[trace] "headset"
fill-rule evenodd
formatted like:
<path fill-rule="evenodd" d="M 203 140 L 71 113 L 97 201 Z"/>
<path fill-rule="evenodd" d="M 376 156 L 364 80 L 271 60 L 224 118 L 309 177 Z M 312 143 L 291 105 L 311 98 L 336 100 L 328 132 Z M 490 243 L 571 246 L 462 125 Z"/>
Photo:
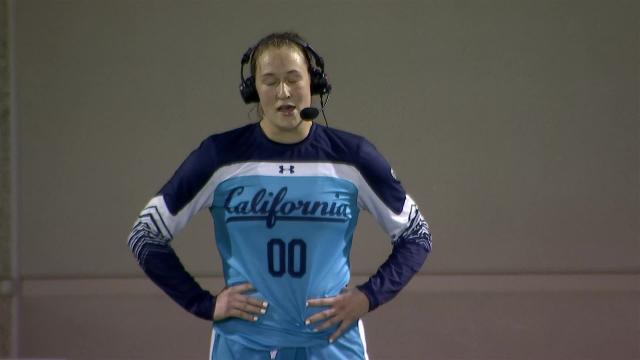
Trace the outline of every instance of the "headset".
<path fill-rule="evenodd" d="M 324 117 L 324 105 L 322 99 L 324 95 L 328 95 L 331 91 L 332 87 L 328 80 L 324 70 L 324 60 L 308 43 L 295 36 L 285 38 L 297 44 L 304 50 L 305 55 L 310 67 L 310 79 L 311 95 L 320 95 L 322 108 Z M 242 56 L 240 69 L 241 81 L 239 88 L 241 97 L 246 104 L 259 102 L 259 98 L 255 83 L 255 77 L 253 74 L 245 79 L 243 70 L 245 65 L 250 62 L 257 47 L 261 45 L 262 40 L 257 44 L 249 48 Z M 313 57 L 313 63 L 310 61 Z"/>

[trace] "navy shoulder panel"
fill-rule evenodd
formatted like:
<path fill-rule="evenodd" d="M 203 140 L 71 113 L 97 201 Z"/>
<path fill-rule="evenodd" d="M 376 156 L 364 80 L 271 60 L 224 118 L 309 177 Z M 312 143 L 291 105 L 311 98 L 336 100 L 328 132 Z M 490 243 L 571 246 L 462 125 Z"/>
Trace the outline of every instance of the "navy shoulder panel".
<path fill-rule="evenodd" d="M 317 131 L 315 136 L 320 150 L 327 156 L 327 160 L 331 160 L 337 162 L 343 162 L 351 164 L 355 164 L 357 157 L 358 148 L 360 147 L 360 143 L 364 140 L 361 136 L 341 130 L 316 125 Z"/>
<path fill-rule="evenodd" d="M 374 191 L 393 212 L 397 214 L 401 213 L 404 205 L 406 193 L 400 182 L 396 177 L 394 172 L 387 160 L 378 152 L 374 145 L 365 139 L 363 139 L 358 153 L 357 166 L 359 170 L 369 185 Z"/>
<path fill-rule="evenodd" d="M 168 182 L 157 192 L 163 196 L 168 209 L 174 216 L 191 201 L 204 186 L 216 170 L 225 163 L 225 155 L 226 151 L 221 152 L 217 149 L 228 149 L 227 143 L 233 143 L 246 136 L 246 134 L 250 129 L 251 125 L 218 134 L 211 135 L 201 143 L 199 147 L 192 151 L 186 159 L 175 172 Z"/>
<path fill-rule="evenodd" d="M 354 165 L 359 171 L 367 183 L 378 196 L 394 213 L 399 214 L 403 208 L 406 194 L 400 182 L 396 177 L 391 167 L 387 161 L 378 151 L 373 144 L 363 137 L 344 131 L 322 127 L 324 133 L 327 141 L 328 148 L 338 159 L 342 159 Z"/>

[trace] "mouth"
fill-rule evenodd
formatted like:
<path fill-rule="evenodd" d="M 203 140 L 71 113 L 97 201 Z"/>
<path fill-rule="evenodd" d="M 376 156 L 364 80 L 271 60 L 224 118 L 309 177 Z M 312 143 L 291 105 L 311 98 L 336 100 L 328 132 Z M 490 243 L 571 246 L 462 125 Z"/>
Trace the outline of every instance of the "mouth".
<path fill-rule="evenodd" d="M 294 105 L 286 104 L 277 107 L 277 111 L 283 114 L 288 116 L 293 115 L 293 111 L 297 108 Z"/>

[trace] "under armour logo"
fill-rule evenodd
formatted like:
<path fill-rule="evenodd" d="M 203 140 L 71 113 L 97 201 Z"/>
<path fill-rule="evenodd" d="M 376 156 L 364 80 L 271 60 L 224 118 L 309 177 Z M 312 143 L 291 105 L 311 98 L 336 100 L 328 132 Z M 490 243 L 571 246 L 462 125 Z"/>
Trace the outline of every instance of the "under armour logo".
<path fill-rule="evenodd" d="M 292 165 L 291 164 L 287 170 L 284 165 L 279 165 L 279 173 L 282 174 L 283 174 L 286 169 L 287 172 L 288 170 L 290 174 L 293 174 L 294 172 L 294 166 Z"/>

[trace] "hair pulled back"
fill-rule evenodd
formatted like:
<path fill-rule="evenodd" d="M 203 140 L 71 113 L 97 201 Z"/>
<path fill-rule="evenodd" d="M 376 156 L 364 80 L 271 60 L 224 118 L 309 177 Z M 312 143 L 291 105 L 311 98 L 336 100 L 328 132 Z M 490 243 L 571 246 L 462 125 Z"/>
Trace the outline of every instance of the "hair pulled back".
<path fill-rule="evenodd" d="M 250 63 L 251 75 L 255 76 L 256 73 L 257 61 L 266 50 L 270 48 L 275 48 L 277 49 L 288 46 L 297 49 L 302 54 L 303 54 L 307 63 L 307 70 L 311 73 L 311 60 L 309 55 L 305 48 L 300 44 L 306 44 L 306 41 L 298 34 L 294 32 L 276 32 L 268 35 L 261 39 L 256 45 L 252 55 Z"/>

